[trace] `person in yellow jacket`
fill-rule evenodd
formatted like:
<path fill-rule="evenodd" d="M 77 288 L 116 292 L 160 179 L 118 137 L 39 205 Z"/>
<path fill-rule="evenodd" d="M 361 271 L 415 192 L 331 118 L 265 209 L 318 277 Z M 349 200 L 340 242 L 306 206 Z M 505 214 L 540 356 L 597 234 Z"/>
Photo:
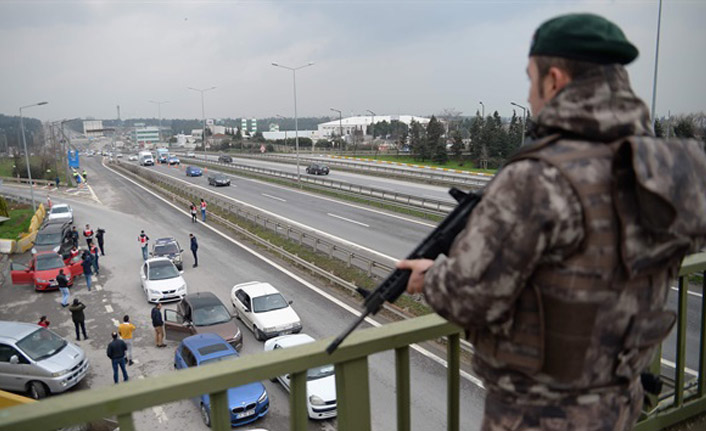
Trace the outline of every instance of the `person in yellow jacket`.
<path fill-rule="evenodd" d="M 118 326 L 118 331 L 122 340 L 126 343 L 127 347 L 127 365 L 133 365 L 133 333 L 136 329 L 135 325 L 130 322 L 129 315 L 125 315 L 123 319 L 123 323 Z"/>

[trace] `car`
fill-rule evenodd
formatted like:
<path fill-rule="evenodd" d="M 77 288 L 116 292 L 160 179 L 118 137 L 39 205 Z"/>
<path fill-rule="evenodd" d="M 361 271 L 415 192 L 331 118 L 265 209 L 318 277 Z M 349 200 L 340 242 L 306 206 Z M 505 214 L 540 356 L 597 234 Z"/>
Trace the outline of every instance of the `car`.
<path fill-rule="evenodd" d="M 231 184 L 231 179 L 226 176 L 222 174 L 218 173 L 213 173 L 215 174 L 209 175 L 208 180 L 209 185 L 218 186 L 230 186 Z"/>
<path fill-rule="evenodd" d="M 260 341 L 286 334 L 299 333 L 302 329 L 301 320 L 291 306 L 293 301 L 287 301 L 278 290 L 269 283 L 255 281 L 235 285 L 231 291 L 231 301 L 235 310 L 236 317 L 244 323 L 254 334 L 256 339 Z"/>
<path fill-rule="evenodd" d="M 180 165 L 180 161 L 178 157 L 174 156 L 169 156 L 168 159 L 168 163 L 170 166 L 173 165 Z"/>
<path fill-rule="evenodd" d="M 202 176 L 203 174 L 202 169 L 198 167 L 192 166 L 188 166 L 185 171 L 187 176 L 193 177 L 198 176 Z"/>
<path fill-rule="evenodd" d="M 121 158 L 123 157 L 122 153 L 118 153 L 116 156 L 116 158 Z"/>
<path fill-rule="evenodd" d="M 327 419 L 337 416 L 336 384 L 335 375 L 335 368 L 333 364 L 329 364 L 313 368 L 307 370 L 307 410 L 309 418 L 314 419 Z M 296 334 L 292 335 L 285 335 L 265 341 L 264 351 L 270 351 L 283 348 L 288 348 L 308 343 L 315 342 L 314 338 L 306 334 Z M 272 381 L 279 381 L 287 391 L 290 391 L 290 374 L 285 374 L 272 379 Z"/>
<path fill-rule="evenodd" d="M 87 374 L 89 367 L 89 363 L 84 352 L 79 346 L 67 341 L 52 331 L 35 324 L 7 321 L 0 321 L 0 389 L 27 392 L 33 399 L 41 399 L 50 394 L 56 394 L 64 392 L 79 383 Z"/>
<path fill-rule="evenodd" d="M 33 244 L 32 253 L 36 253 L 40 251 L 53 251 L 59 253 L 64 258 L 68 257 L 73 244 L 71 237 L 71 227 L 70 223 L 50 223 L 42 226 L 36 235 Z"/>
<path fill-rule="evenodd" d="M 186 157 L 196 157 L 195 153 L 193 152 L 187 152 L 186 155 Z"/>
<path fill-rule="evenodd" d="M 232 157 L 228 155 L 221 155 L 218 157 L 218 161 L 224 163 L 232 163 Z"/>
<path fill-rule="evenodd" d="M 128 158 L 129 161 L 137 161 L 138 159 L 137 155 L 133 155 L 135 154 L 131 155 Z"/>
<path fill-rule="evenodd" d="M 167 237 L 165 238 L 160 238 L 155 241 L 152 246 L 152 251 L 150 252 L 150 256 L 155 257 L 165 257 L 171 260 L 180 271 L 183 270 L 183 250 L 174 237 Z"/>
<path fill-rule="evenodd" d="M 163 154 L 164 155 L 159 155 L 157 158 L 158 163 L 163 164 L 167 164 L 168 162 L 168 156 Z"/>
<path fill-rule="evenodd" d="M 187 285 L 181 274 L 182 272 L 178 270 L 171 260 L 165 257 L 148 258 L 143 264 L 140 270 L 140 277 L 143 290 L 147 298 L 148 302 L 153 303 L 173 301 L 181 300 L 187 293 Z"/>
<path fill-rule="evenodd" d="M 320 164 L 315 163 L 311 163 L 306 169 L 307 174 L 320 175 L 327 175 L 329 174 L 329 170 L 328 166 Z"/>
<path fill-rule="evenodd" d="M 219 298 L 210 292 L 199 292 L 187 295 L 178 305 L 177 310 L 165 309 L 164 313 L 165 329 L 168 340 L 180 340 L 191 335 L 210 332 L 217 333 L 237 350 L 241 350 L 243 343 L 242 334 L 233 316 Z"/>
<path fill-rule="evenodd" d="M 83 270 L 80 259 L 73 263 L 69 259 L 71 258 L 64 259 L 57 253 L 53 251 L 42 251 L 33 255 L 27 265 L 11 262 L 11 277 L 12 283 L 16 285 L 29 284 L 33 285 L 36 291 L 57 290 L 58 286 L 56 279 L 60 269 L 64 269 L 64 273 L 68 279 L 68 285 L 72 286 L 76 276 L 83 274 Z"/>
<path fill-rule="evenodd" d="M 184 338 L 176 349 L 174 357 L 174 367 L 178 370 L 192 368 L 226 360 L 237 360 L 239 356 L 238 352 L 219 335 L 212 333 L 205 333 Z M 251 423 L 265 416 L 269 410 L 269 397 L 266 389 L 261 382 L 255 382 L 227 389 L 228 408 L 231 426 L 238 426 Z M 206 426 L 211 426 L 211 417 L 210 398 L 208 394 L 203 394 L 194 400 L 199 406 L 202 419 Z"/>
<path fill-rule="evenodd" d="M 74 220 L 73 213 L 71 206 L 67 204 L 54 204 L 51 209 L 47 214 L 47 220 L 62 220 L 69 223 L 73 223 Z"/>

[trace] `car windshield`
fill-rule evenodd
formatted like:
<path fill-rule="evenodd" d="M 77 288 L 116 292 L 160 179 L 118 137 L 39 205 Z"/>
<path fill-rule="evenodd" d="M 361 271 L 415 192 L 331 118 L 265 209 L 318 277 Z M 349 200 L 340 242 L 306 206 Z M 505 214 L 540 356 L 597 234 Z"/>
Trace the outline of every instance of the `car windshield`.
<path fill-rule="evenodd" d="M 62 259 L 59 255 L 54 254 L 50 254 L 37 257 L 36 266 L 36 270 L 38 271 L 53 270 L 51 269 L 63 268 L 65 265 Z"/>
<path fill-rule="evenodd" d="M 173 278 L 178 277 L 179 273 L 175 266 L 169 261 L 164 262 L 154 262 L 149 265 L 149 280 L 161 280 Z"/>
<path fill-rule="evenodd" d="M 51 357 L 61 351 L 67 344 L 65 340 L 52 332 L 44 328 L 40 328 L 17 342 L 17 346 L 28 356 L 35 361 L 39 361 L 45 358 Z"/>
<path fill-rule="evenodd" d="M 307 380 L 315 380 L 330 376 L 334 374 L 335 370 L 334 365 L 328 364 L 330 365 L 326 365 L 310 369 L 307 370 Z"/>
<path fill-rule="evenodd" d="M 158 255 L 175 254 L 179 252 L 179 250 L 175 243 L 166 243 L 168 244 L 164 244 L 156 245 L 154 251 L 155 254 Z"/>
<path fill-rule="evenodd" d="M 35 240 L 35 245 L 48 245 L 60 243 L 62 238 L 62 233 L 38 233 Z"/>
<path fill-rule="evenodd" d="M 218 304 L 205 305 L 193 310 L 193 318 L 195 326 L 208 326 L 228 322 L 231 318 L 230 314 L 223 304 L 218 303 Z"/>
<path fill-rule="evenodd" d="M 278 293 L 257 297 L 253 299 L 253 310 L 255 313 L 266 312 L 279 309 L 285 308 L 289 305 L 282 295 Z"/>
<path fill-rule="evenodd" d="M 238 358 L 238 356 L 234 354 L 233 355 L 229 355 L 217 357 L 215 358 L 211 358 L 201 361 L 199 365 L 205 365 L 205 364 L 218 362 L 226 360 L 230 360 Z"/>
<path fill-rule="evenodd" d="M 68 207 L 53 207 L 51 210 L 51 214 L 68 213 L 69 211 Z"/>

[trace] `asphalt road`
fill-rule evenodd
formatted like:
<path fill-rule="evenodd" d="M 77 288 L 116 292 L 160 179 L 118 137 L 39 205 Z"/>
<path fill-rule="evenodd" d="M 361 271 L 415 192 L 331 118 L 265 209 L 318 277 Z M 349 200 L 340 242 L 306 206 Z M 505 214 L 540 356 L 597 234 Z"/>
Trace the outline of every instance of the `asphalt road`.
<path fill-rule="evenodd" d="M 129 314 L 136 325 L 135 354 L 137 364 L 128 368 L 132 379 L 165 374 L 172 371 L 173 353 L 176 343 L 170 340 L 168 349 L 155 349 L 149 317 L 150 308 L 140 287 L 138 271 L 142 261 L 137 236 L 142 228 L 153 239 L 164 236 L 174 236 L 185 246 L 191 231 L 200 239 L 200 266 L 194 270 L 190 265 L 191 257 L 185 254 L 185 277 L 190 292 L 211 291 L 229 306 L 229 291 L 234 284 L 254 280 L 267 281 L 279 288 L 286 297 L 294 300 L 293 306 L 302 318 L 305 332 L 318 339 L 338 334 L 354 317 L 348 310 L 312 290 L 311 282 L 281 270 L 199 223 L 193 226 L 188 217 L 137 186 L 100 166 L 97 158 L 83 162 L 88 166 L 89 180 L 97 200 L 88 195 L 76 197 L 52 196 L 53 203 L 68 202 L 74 207 L 77 227 L 87 223 L 106 230 L 106 255 L 100 262 L 102 271 L 96 282 L 102 288 L 88 293 L 82 280 L 71 293 L 86 303 L 87 327 L 90 339 L 79 343 L 86 351 L 91 363 L 90 375 L 74 390 L 112 385 L 112 370 L 104 352 L 116 323 L 125 314 Z M 413 352 L 411 356 L 412 418 L 414 430 L 442 429 L 446 421 L 446 395 L 445 368 L 429 357 Z M 73 326 L 68 312 L 59 306 L 60 295 L 57 291 L 39 294 L 24 286 L 13 286 L 7 281 L 0 291 L 0 319 L 35 322 L 41 314 L 46 314 L 52 323 L 51 328 L 68 339 L 73 339 Z M 369 361 L 373 428 L 377 430 L 395 429 L 394 357 L 392 351 L 372 356 Z M 187 400 L 140 411 L 135 415 L 138 429 L 171 430 L 206 429 L 193 402 Z M 277 384 L 265 381 L 271 401 L 271 413 L 251 426 L 275 430 L 288 430 L 288 394 Z M 482 411 L 482 390 L 466 379 L 462 379 L 461 388 L 463 430 L 478 429 Z M 250 332 L 241 325 L 244 338 L 243 355 L 261 351 L 263 344 L 256 341 Z M 310 430 L 335 429 L 335 420 L 320 422 L 310 421 Z M 8 190 L 27 195 L 27 190 L 3 186 Z M 14 257 L 18 261 L 25 261 L 27 257 Z"/>

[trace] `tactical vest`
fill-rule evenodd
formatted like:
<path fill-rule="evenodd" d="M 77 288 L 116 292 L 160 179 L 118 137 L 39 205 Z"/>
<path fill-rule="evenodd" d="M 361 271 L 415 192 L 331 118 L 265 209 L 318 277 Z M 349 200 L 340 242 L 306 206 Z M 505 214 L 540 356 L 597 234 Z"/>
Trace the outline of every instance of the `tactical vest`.
<path fill-rule="evenodd" d="M 667 336 L 676 319 L 675 313 L 664 311 L 670 277 L 674 275 L 683 255 L 677 256 L 667 265 L 656 266 L 653 270 L 629 275 L 621 260 L 621 237 L 637 227 L 625 223 L 625 217 L 619 217 L 614 206 L 614 185 L 613 162 L 617 145 L 560 139 L 556 136 L 540 142 L 515 156 L 510 163 L 520 160 L 538 160 L 555 167 L 571 186 L 581 204 L 585 234 L 582 243 L 568 257 L 558 264 L 540 264 L 521 291 L 513 309 L 510 331 L 500 334 L 485 328 L 470 330 L 469 337 L 481 359 L 495 368 L 518 371 L 554 387 L 571 389 L 612 385 L 634 380 L 649 364 L 655 347 Z"/>

